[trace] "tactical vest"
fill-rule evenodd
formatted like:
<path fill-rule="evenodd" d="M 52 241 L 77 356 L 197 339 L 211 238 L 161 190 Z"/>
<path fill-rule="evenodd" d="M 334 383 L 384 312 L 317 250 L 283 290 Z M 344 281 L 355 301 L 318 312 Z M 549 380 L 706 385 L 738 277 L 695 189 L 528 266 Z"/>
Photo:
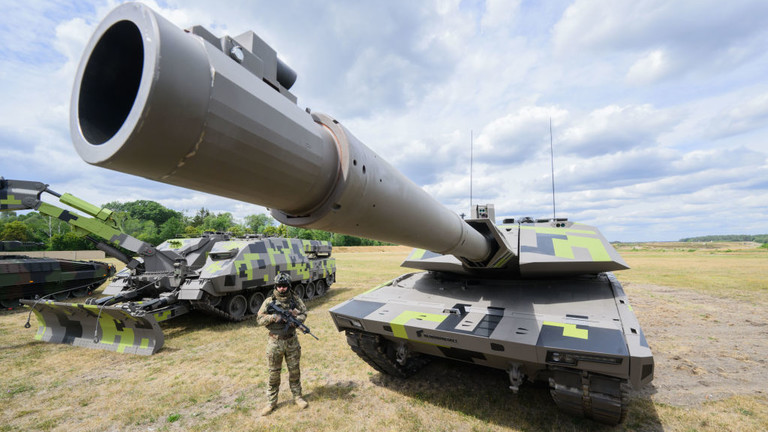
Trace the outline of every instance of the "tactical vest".
<path fill-rule="evenodd" d="M 282 320 L 281 322 L 267 324 L 266 327 L 270 333 L 282 336 L 287 336 L 295 333 L 295 328 L 290 326 L 286 321 Z M 271 306 L 275 303 L 286 310 L 294 310 L 298 306 L 292 293 L 288 303 L 278 301 L 274 295 L 269 299 L 270 303 L 267 307 L 266 313 L 270 314 L 275 314 L 276 312 Z"/>

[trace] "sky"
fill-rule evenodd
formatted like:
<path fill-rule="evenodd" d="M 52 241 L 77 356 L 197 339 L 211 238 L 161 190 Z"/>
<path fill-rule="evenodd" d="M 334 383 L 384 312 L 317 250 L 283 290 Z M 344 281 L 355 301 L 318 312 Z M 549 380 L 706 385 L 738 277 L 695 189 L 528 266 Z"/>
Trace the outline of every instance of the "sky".
<path fill-rule="evenodd" d="M 610 241 L 671 241 L 705 234 L 768 234 L 768 1 L 715 0 L 429 1 L 189 0 L 144 2 L 181 28 L 202 25 L 219 37 L 254 30 L 299 76 L 291 91 L 300 105 L 336 117 L 359 139 L 454 212 L 469 214 L 471 189 L 473 203 L 495 203 L 497 219 L 526 216 L 544 218 L 553 216 L 551 153 L 554 157 L 556 216 L 597 226 Z M 75 73 L 85 46 L 100 20 L 121 1 L 22 1 L 0 0 L 0 177 L 46 182 L 57 192 L 68 192 L 99 205 L 110 201 L 153 200 L 191 216 L 203 207 L 215 212 L 229 212 L 240 221 L 247 215 L 265 212 L 263 207 L 183 189 L 86 164 L 75 152 L 69 133 L 69 104 Z"/>

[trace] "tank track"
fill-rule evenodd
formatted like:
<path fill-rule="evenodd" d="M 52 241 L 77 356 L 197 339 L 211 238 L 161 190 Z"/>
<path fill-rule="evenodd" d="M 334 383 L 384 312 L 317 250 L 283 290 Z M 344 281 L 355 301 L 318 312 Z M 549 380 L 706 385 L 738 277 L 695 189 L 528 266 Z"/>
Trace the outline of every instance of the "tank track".
<path fill-rule="evenodd" d="M 550 394 L 560 410 L 575 416 L 589 418 L 602 423 L 615 425 L 624 421 L 627 416 L 630 384 L 626 380 L 580 371 L 560 369 L 554 371 L 549 379 Z M 353 351 L 363 360 L 379 372 L 401 378 L 409 378 L 430 361 L 428 356 L 411 354 L 403 365 L 397 361 L 395 344 L 379 335 L 360 331 L 345 330 L 347 342 Z"/>
<path fill-rule="evenodd" d="M 406 378 L 411 376 L 429 362 L 429 358 L 423 355 L 417 354 L 412 354 L 408 356 L 403 364 L 397 361 L 396 349 L 393 343 L 378 335 L 359 331 L 346 330 L 347 343 L 356 354 L 367 363 L 376 370 L 382 373 L 402 378 Z"/>
<path fill-rule="evenodd" d="M 205 302 L 193 302 L 193 308 L 200 311 L 218 318 L 232 322 L 240 322 L 256 318 L 256 314 L 246 314 L 241 317 L 237 317 L 230 314 L 220 309 Z"/>
<path fill-rule="evenodd" d="M 582 416 L 606 424 L 615 425 L 624 421 L 627 414 L 630 385 L 627 380 L 620 379 L 597 374 L 591 374 L 585 371 L 563 370 L 555 370 L 549 379 L 550 393 L 559 409 L 576 416 Z"/>

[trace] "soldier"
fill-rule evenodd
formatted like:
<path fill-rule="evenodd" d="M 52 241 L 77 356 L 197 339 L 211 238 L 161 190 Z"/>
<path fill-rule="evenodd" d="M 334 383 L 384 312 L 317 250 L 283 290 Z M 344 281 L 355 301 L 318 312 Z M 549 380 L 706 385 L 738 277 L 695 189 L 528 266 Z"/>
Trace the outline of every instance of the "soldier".
<path fill-rule="evenodd" d="M 285 359 L 289 374 L 289 384 L 295 403 L 303 410 L 309 404 L 303 399 L 300 378 L 300 363 L 301 349 L 295 327 L 284 320 L 281 315 L 276 313 L 270 306 L 276 304 L 292 314 L 298 321 L 303 322 L 306 318 L 306 308 L 302 300 L 293 293 L 290 287 L 291 281 L 289 276 L 279 272 L 275 278 L 275 288 L 272 296 L 264 301 L 257 315 L 257 323 L 267 327 L 269 334 L 266 352 L 269 368 L 268 405 L 262 410 L 261 415 L 267 415 L 276 408 L 281 377 L 280 378 L 283 356 Z"/>

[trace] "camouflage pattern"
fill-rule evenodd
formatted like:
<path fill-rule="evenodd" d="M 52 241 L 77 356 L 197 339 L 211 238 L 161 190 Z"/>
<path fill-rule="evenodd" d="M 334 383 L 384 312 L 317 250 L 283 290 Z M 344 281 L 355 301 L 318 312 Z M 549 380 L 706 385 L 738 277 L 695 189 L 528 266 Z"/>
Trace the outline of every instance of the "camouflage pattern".
<path fill-rule="evenodd" d="M 118 307 L 83 304 L 64 303 L 47 300 L 43 301 L 21 300 L 23 304 L 33 307 L 38 324 L 38 329 L 33 339 L 45 342 L 66 344 L 88 348 L 143 355 L 155 354 L 164 345 L 164 337 L 158 323 L 187 312 L 188 308 L 183 304 L 178 304 L 164 310 L 136 317 L 128 310 Z"/>
<path fill-rule="evenodd" d="M 309 299 L 323 294 L 335 280 L 335 259 L 331 258 L 332 244 L 324 241 L 253 237 L 233 239 L 227 233 L 206 233 L 198 238 L 168 240 L 156 247 L 120 231 L 119 224 L 111 210 L 95 206 L 67 193 L 59 194 L 49 189 L 45 183 L 0 178 L 0 211 L 31 209 L 66 222 L 79 232 L 104 239 L 95 246 L 126 264 L 103 291 L 104 297 L 89 300 L 89 305 L 37 302 L 29 302 L 39 322 L 38 336 L 40 340 L 152 355 L 163 343 L 163 335 L 156 323 L 196 308 L 234 322 L 254 317 L 274 284 L 270 276 L 282 272 L 292 279 L 297 292 Z M 5 285 L 19 289 L 5 291 L 11 306 L 17 305 L 16 299 L 48 294 L 50 287 L 56 300 L 64 300 L 71 290 L 77 290 L 78 296 L 85 295 L 92 284 L 114 275 L 114 267 L 107 267 L 108 272 L 87 271 L 77 262 L 47 259 L 27 259 L 32 263 L 21 268 L 14 262 L 0 267 L 0 289 Z M 43 193 L 54 195 L 60 202 L 83 212 L 87 217 L 40 200 Z M 119 246 L 136 254 L 131 258 L 114 247 Z M 105 335 L 89 342 L 90 332 Z M 88 263 L 91 267 L 104 264 Z M 96 282 L 86 277 L 97 277 Z"/>
<path fill-rule="evenodd" d="M 10 241 L 0 241 L 0 252 L 32 251 L 41 249 L 46 245 L 41 242 L 32 242 Z"/>
<path fill-rule="evenodd" d="M 200 278 L 188 281 L 182 288 L 180 299 L 200 300 L 205 293 L 215 296 L 220 296 L 240 291 L 257 289 L 265 293 L 274 285 L 273 276 L 278 273 L 284 273 L 289 275 L 294 285 L 299 284 L 305 285 L 322 283 L 326 288 L 335 281 L 336 259 L 330 256 L 332 247 L 330 242 L 325 241 L 279 238 L 264 238 L 262 239 L 235 239 L 217 242 L 210 251 L 207 261 L 200 270 Z"/>
<path fill-rule="evenodd" d="M 270 304 L 276 301 L 281 307 L 298 310 L 297 320 L 303 323 L 306 319 L 306 307 L 302 300 L 289 291 L 287 296 L 274 295 L 263 303 L 257 314 L 257 323 L 266 327 L 269 333 L 266 351 L 266 355 L 269 372 L 269 381 L 267 396 L 269 404 L 275 406 L 277 402 L 281 376 L 282 362 L 284 357 L 288 369 L 290 389 L 294 398 L 302 396 L 300 364 L 301 348 L 295 328 L 288 326 L 284 321 L 276 322 L 277 317 L 270 310 Z"/>
<path fill-rule="evenodd" d="M 5 306 L 12 306 L 20 299 L 33 299 L 37 296 L 41 297 L 53 295 L 60 301 L 72 295 L 78 297 L 85 296 L 115 273 L 115 267 L 106 263 L 95 261 L 82 261 L 48 258 L 36 258 L 23 255 L 2 255 L 0 259 L 0 301 Z"/>

